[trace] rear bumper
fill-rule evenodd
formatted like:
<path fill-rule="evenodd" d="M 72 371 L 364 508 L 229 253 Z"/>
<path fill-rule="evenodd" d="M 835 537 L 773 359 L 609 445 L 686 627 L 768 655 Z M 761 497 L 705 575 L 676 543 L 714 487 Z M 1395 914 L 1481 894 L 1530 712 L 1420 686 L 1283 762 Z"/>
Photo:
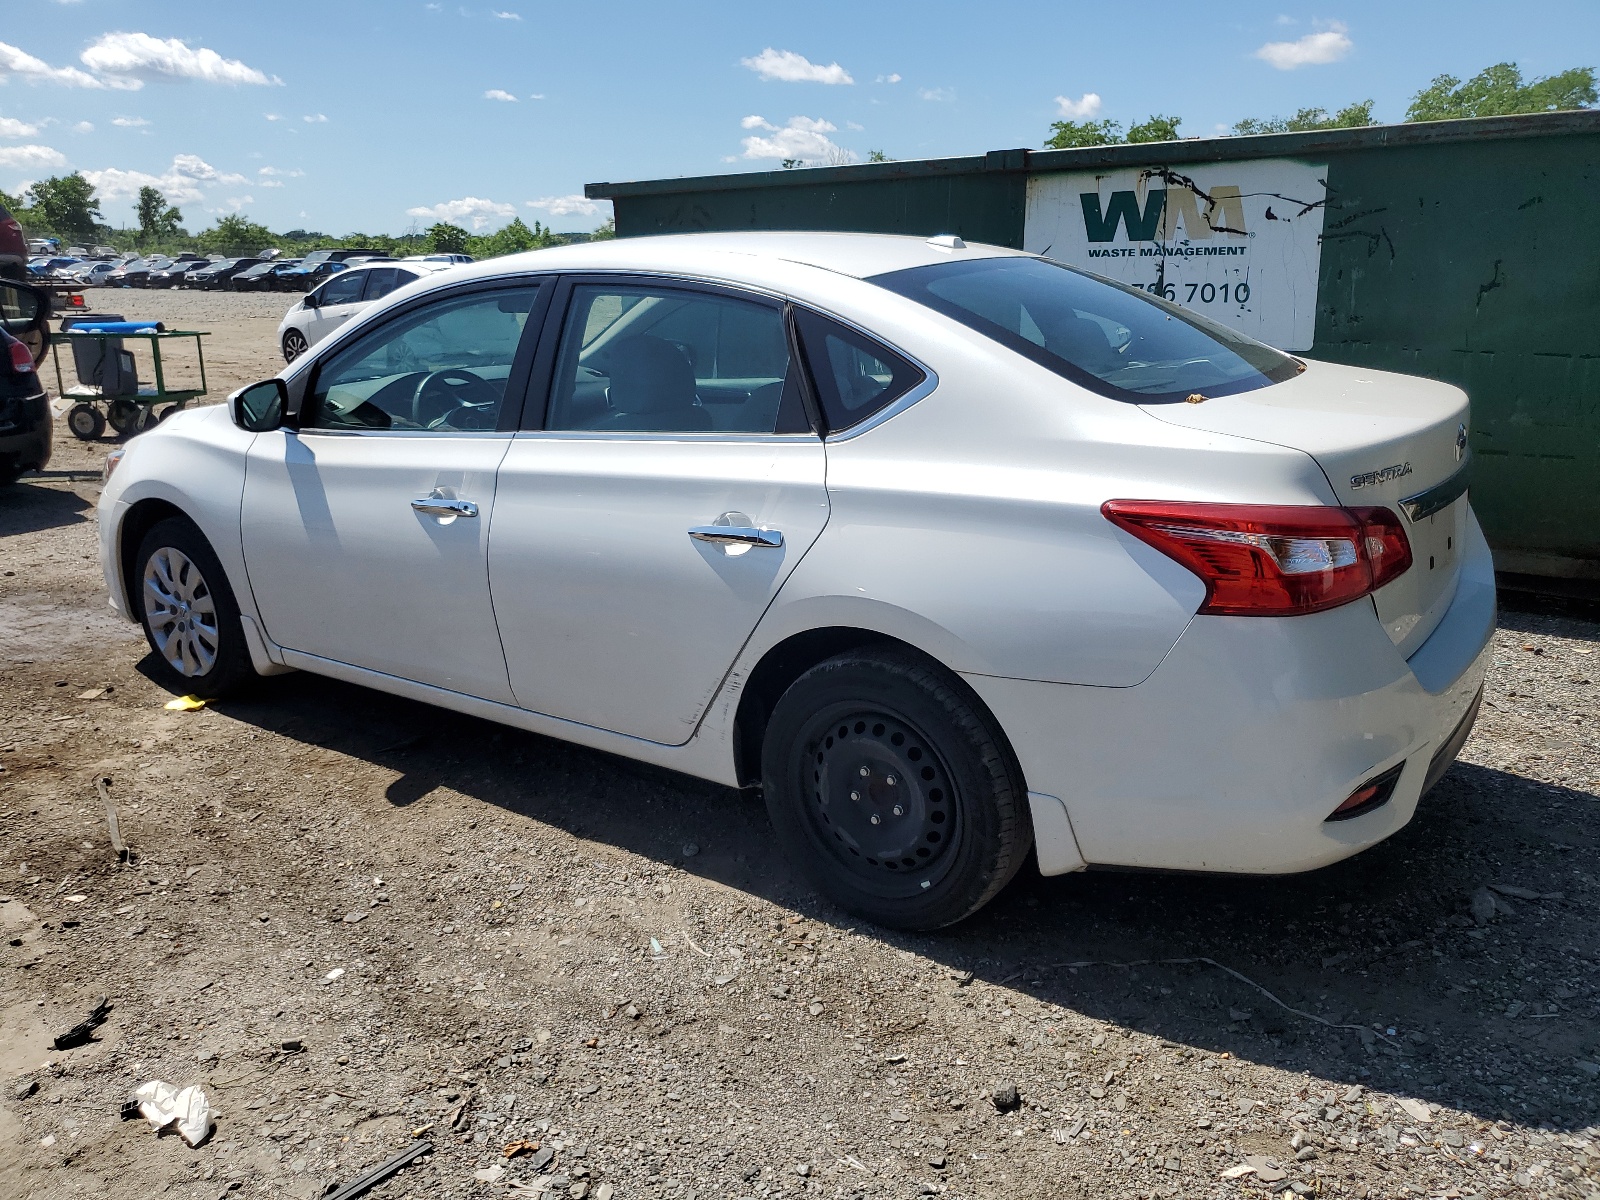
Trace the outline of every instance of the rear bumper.
<path fill-rule="evenodd" d="M 1441 623 L 1408 661 L 1400 656 L 1366 601 L 1292 618 L 1196 617 L 1155 673 L 1129 688 L 1082 687 L 966 675 L 1010 736 L 1031 790 L 1062 799 L 1083 861 L 1095 865 L 1243 873 L 1287 873 L 1313 869 L 1349 856 L 1395 833 L 1410 820 L 1424 789 L 1444 773 L 1468 736 L 1486 669 L 1495 617 L 1493 562 L 1475 518 L 1471 518 L 1458 592 Z M 1355 818 L 1330 823 L 1325 818 L 1361 785 L 1399 765 L 1402 772 L 1388 802 Z"/>
<path fill-rule="evenodd" d="M 0 399 L 0 468 L 43 469 L 49 462 L 52 450 L 52 426 L 48 398 L 42 391 L 37 396 Z"/>

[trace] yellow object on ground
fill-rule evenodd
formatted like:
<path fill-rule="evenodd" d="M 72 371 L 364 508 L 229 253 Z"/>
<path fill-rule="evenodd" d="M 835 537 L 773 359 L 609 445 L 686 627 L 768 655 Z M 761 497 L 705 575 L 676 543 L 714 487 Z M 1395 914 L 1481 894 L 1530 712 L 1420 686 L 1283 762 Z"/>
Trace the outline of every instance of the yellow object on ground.
<path fill-rule="evenodd" d="M 198 711 L 206 706 L 207 701 L 193 695 L 188 695 L 168 701 L 164 707 L 168 710 L 186 712 Z"/>

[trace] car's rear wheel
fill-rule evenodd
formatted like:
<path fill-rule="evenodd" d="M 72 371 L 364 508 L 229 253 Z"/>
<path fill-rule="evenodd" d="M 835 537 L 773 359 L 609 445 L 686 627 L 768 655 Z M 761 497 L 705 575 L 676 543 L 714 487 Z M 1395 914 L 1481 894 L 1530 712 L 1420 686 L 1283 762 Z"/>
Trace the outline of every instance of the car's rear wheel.
<path fill-rule="evenodd" d="M 143 538 L 134 557 L 134 590 L 136 610 L 155 658 L 155 674 L 169 690 L 210 698 L 225 695 L 254 677 L 237 603 L 219 560 L 200 530 L 185 518 L 171 518 L 154 525 Z"/>
<path fill-rule="evenodd" d="M 297 329 L 290 329 L 283 335 L 282 344 L 283 356 L 287 362 L 292 362 L 306 352 L 309 348 L 309 344 L 304 334 Z"/>
<path fill-rule="evenodd" d="M 938 929 L 971 915 L 1001 890 L 1021 866 L 1033 838 L 1020 771 L 1001 732 L 964 685 L 937 666 L 906 652 L 862 651 L 843 654 L 813 667 L 792 684 L 775 706 L 763 743 L 763 785 L 767 807 L 782 848 L 819 890 L 844 909 L 881 925 L 914 930 Z"/>

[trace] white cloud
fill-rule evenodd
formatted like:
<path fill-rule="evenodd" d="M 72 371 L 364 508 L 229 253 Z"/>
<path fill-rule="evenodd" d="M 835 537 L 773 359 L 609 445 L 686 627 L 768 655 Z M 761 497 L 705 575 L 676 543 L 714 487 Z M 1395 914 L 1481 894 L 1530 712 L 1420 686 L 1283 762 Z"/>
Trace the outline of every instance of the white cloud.
<path fill-rule="evenodd" d="M 258 175 L 270 177 L 302 177 L 305 173 L 303 169 L 296 169 L 284 170 L 269 165 L 258 168 Z"/>
<path fill-rule="evenodd" d="M 65 156 L 53 148 L 35 143 L 12 147 L 0 147 L 0 168 L 15 169 L 19 168 L 30 169 L 53 169 L 65 166 L 67 161 Z"/>
<path fill-rule="evenodd" d="M 173 203 L 196 203 L 206 198 L 202 188 L 226 185 L 235 186 L 251 182 L 247 177 L 236 173 L 223 173 L 197 155 L 181 154 L 174 157 L 168 169 L 160 175 L 117 168 L 98 170 L 83 170 L 83 174 L 105 201 L 132 198 L 145 186 L 158 188 Z M 243 197 L 244 202 L 249 203 L 249 197 Z"/>
<path fill-rule="evenodd" d="M 1342 23 L 1330 22 L 1327 28 L 1292 41 L 1266 43 L 1255 51 L 1255 56 L 1279 70 L 1292 70 L 1303 66 L 1328 64 L 1343 59 L 1354 46 L 1347 34 L 1347 29 Z"/>
<path fill-rule="evenodd" d="M 0 137 L 28 137 L 36 135 L 39 131 L 39 126 L 27 123 L 17 119 L 0 116 Z"/>
<path fill-rule="evenodd" d="M 265 179 L 256 181 L 256 186 L 264 188 L 281 188 L 286 185 L 280 180 L 272 179 Z"/>
<path fill-rule="evenodd" d="M 460 223 L 469 219 L 475 231 L 495 222 L 497 218 L 510 218 L 516 214 L 515 206 L 507 203 L 499 203 L 486 199 L 468 196 L 459 199 L 446 201 L 430 206 L 413 207 L 406 210 L 406 215 L 419 218 L 429 218 L 437 222 Z"/>
<path fill-rule="evenodd" d="M 1062 95 L 1055 97 L 1059 117 L 1070 120 L 1083 120 L 1093 117 L 1102 109 L 1102 98 L 1098 93 L 1086 92 L 1080 99 L 1074 100 Z"/>
<path fill-rule="evenodd" d="M 528 98 L 536 101 L 545 99 L 546 97 L 544 93 L 536 93 L 534 94 L 530 94 Z"/>
<path fill-rule="evenodd" d="M 79 60 L 91 70 L 112 78 L 112 86 L 121 86 L 119 79 L 136 87 L 146 79 L 187 79 L 211 83 L 264 85 L 281 84 L 281 80 L 235 59 L 228 59 L 208 48 L 192 48 L 179 39 L 160 39 L 141 32 L 106 33 L 83 51 Z"/>
<path fill-rule="evenodd" d="M 281 121 L 285 118 L 281 114 L 273 113 L 263 114 L 268 122 L 276 122 Z"/>
<path fill-rule="evenodd" d="M 902 76 L 898 73 L 891 73 L 877 76 L 875 82 L 887 84 L 896 84 L 902 81 Z"/>
<path fill-rule="evenodd" d="M 90 122 L 86 120 L 77 123 L 72 127 L 74 132 L 80 133 L 89 133 L 94 131 L 95 126 Z"/>
<path fill-rule="evenodd" d="M 226 205 L 236 211 L 242 210 L 246 206 L 255 202 L 253 196 L 246 195 L 241 197 L 230 197 L 225 201 Z"/>
<path fill-rule="evenodd" d="M 527 207 L 545 210 L 553 217 L 560 217 L 573 215 L 596 216 L 603 211 L 601 205 L 580 194 L 568 194 L 570 195 L 546 197 L 525 202 Z"/>
<path fill-rule="evenodd" d="M 114 126 L 126 128 L 139 128 L 147 126 L 151 123 L 146 119 L 138 117 L 117 117 L 112 119 L 111 124 Z"/>
<path fill-rule="evenodd" d="M 329 119 L 326 115 L 319 113 L 311 115 L 306 115 L 302 118 L 304 122 L 312 124 L 327 123 Z"/>
<path fill-rule="evenodd" d="M 939 102 L 950 101 L 954 99 L 954 90 L 946 88 L 937 88 L 929 89 L 923 88 L 918 91 L 919 97 L 926 101 Z"/>
<path fill-rule="evenodd" d="M 52 82 L 70 86 L 90 88 L 105 88 L 106 83 L 74 67 L 53 68 L 43 61 L 8 43 L 0 42 L 0 82 L 13 75 L 30 82 Z"/>
<path fill-rule="evenodd" d="M 741 64 L 759 75 L 762 79 L 789 82 L 813 82 L 834 85 L 846 85 L 855 83 L 850 74 L 837 62 L 825 65 L 814 63 L 798 53 L 786 50 L 781 51 L 768 47 L 754 57 L 741 59 Z"/>
<path fill-rule="evenodd" d="M 794 116 L 782 127 L 771 124 L 759 116 L 747 116 L 740 122 L 743 128 L 764 131 L 742 139 L 744 159 L 795 159 L 814 163 L 841 164 L 855 161 L 856 156 L 833 142 L 825 134 L 837 131 L 837 127 L 826 120 Z"/>
<path fill-rule="evenodd" d="M 519 13 L 508 11 L 493 11 L 492 16 L 498 19 L 504 20 L 519 21 L 523 19 Z"/>
<path fill-rule="evenodd" d="M 174 172 L 196 180 L 213 181 L 219 179 L 219 171 L 198 156 L 191 154 L 181 154 L 174 157 L 171 170 Z"/>
<path fill-rule="evenodd" d="M 518 97 L 507 91 L 500 89 L 488 89 L 483 94 L 484 99 L 504 102 L 517 102 Z"/>

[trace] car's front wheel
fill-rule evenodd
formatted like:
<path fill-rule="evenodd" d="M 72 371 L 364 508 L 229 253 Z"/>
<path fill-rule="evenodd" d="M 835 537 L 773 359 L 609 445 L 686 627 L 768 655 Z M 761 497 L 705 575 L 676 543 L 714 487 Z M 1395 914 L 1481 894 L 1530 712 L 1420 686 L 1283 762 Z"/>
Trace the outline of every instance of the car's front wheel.
<path fill-rule="evenodd" d="M 134 556 L 135 592 L 138 615 L 155 658 L 155 672 L 161 683 L 173 691 L 210 698 L 227 694 L 255 676 L 236 601 L 221 564 L 200 530 L 186 519 L 172 518 L 157 523 L 143 538 Z"/>
<path fill-rule="evenodd" d="M 763 741 L 763 790 L 780 846 L 821 891 L 844 909 L 881 925 L 912 930 L 934 930 L 965 918 L 993 898 L 1018 871 L 1033 840 L 1020 768 L 993 719 L 957 679 L 930 662 L 905 652 L 865 650 L 845 653 L 813 667 L 791 685 L 775 706 Z"/>
<path fill-rule="evenodd" d="M 309 349 L 309 343 L 303 332 L 297 329 L 289 329 L 282 337 L 282 352 L 286 362 L 293 362 Z"/>

